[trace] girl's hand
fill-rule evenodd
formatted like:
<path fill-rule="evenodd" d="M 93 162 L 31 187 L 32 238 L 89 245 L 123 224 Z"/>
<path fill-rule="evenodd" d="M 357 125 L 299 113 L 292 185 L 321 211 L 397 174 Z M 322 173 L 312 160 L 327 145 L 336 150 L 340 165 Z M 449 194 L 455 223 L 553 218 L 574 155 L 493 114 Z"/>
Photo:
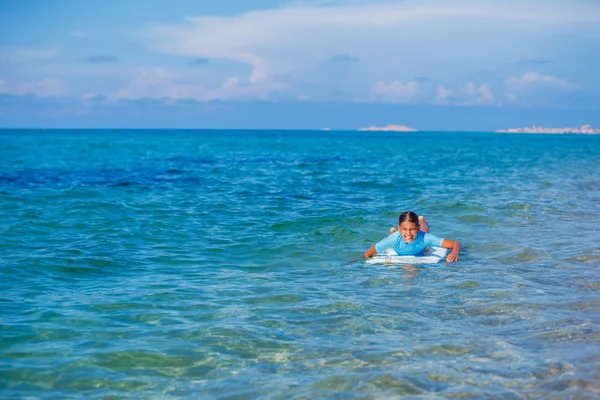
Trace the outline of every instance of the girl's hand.
<path fill-rule="evenodd" d="M 442 248 L 452 249 L 451 253 L 447 256 L 447 261 L 449 262 L 453 262 L 458 261 L 459 257 L 458 257 L 461 247 L 461 246 L 460 242 L 446 239 L 444 239 L 442 243 Z"/>
<path fill-rule="evenodd" d="M 377 252 L 376 248 L 377 247 L 373 246 L 363 254 L 363 258 L 370 258 L 376 254 Z"/>
<path fill-rule="evenodd" d="M 447 257 L 447 261 L 450 262 L 455 262 L 459 260 L 458 253 L 459 252 L 451 252 Z"/>

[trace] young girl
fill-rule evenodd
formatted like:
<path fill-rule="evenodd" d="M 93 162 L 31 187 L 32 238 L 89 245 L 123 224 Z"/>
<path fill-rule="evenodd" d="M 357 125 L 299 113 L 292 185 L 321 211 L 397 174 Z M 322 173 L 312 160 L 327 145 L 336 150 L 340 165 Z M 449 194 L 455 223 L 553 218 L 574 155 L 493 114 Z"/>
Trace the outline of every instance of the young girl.
<path fill-rule="evenodd" d="M 399 255 L 415 255 L 422 254 L 428 246 L 433 246 L 452 249 L 451 253 L 447 257 L 448 262 L 458 261 L 458 257 L 461 247 L 460 242 L 441 238 L 429 233 L 427 222 L 423 216 L 419 217 L 412 211 L 402 212 L 399 218 L 398 232 L 395 228 L 390 228 L 390 235 L 373 246 L 363 254 L 363 258 L 369 258 L 378 253 L 382 253 L 391 248 Z"/>

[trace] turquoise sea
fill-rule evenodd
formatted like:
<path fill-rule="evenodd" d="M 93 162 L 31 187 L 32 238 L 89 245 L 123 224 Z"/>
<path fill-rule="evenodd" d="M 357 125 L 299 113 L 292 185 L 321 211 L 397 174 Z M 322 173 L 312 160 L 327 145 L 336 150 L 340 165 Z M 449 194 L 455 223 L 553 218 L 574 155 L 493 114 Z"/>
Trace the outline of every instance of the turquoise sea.
<path fill-rule="evenodd" d="M 443 132 L 392 133 L 297 131 L 252 131 L 0 130 L 0 398 L 67 399 L 71 398 L 318 399 L 534 399 L 600 398 L 600 136 L 570 135 L 510 135 L 491 133 Z M 427 216 L 433 234 L 462 242 L 461 262 L 422 266 L 365 265 L 363 261 L 350 262 L 387 234 L 405 209 Z"/>

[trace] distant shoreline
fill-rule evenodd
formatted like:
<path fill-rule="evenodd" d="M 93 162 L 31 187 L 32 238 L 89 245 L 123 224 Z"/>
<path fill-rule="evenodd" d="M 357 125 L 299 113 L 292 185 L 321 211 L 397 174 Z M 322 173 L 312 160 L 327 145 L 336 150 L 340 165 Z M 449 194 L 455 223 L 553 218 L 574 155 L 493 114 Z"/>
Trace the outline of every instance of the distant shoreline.
<path fill-rule="evenodd" d="M 401 125 L 395 125 L 391 124 L 389 125 L 380 127 L 376 126 L 373 126 L 364 128 L 360 128 L 357 130 L 362 131 L 378 131 L 378 132 L 382 131 L 407 132 L 415 132 L 418 130 L 413 128 Z"/>
<path fill-rule="evenodd" d="M 136 132 L 198 132 L 227 131 L 250 132 L 254 131 L 267 132 L 332 132 L 372 132 L 407 133 L 424 132 L 457 133 L 520 134 L 545 135 L 587 135 L 591 136 L 600 135 L 600 128 L 593 128 L 585 130 L 578 128 L 545 128 L 541 127 L 523 128 L 511 128 L 503 130 L 487 130 L 481 129 L 475 130 L 463 129 L 459 130 L 453 129 L 417 129 L 406 127 L 408 129 L 396 129 L 385 127 L 349 128 L 262 128 L 258 127 L 244 128 L 209 127 L 177 127 L 175 128 L 163 127 L 69 127 L 65 128 L 57 127 L 0 127 L 0 134 L 4 135 L 9 134 L 16 134 L 19 132 L 43 132 L 50 133 L 61 131 L 73 133 L 82 132 L 95 132 L 106 133 L 123 131 Z"/>
<path fill-rule="evenodd" d="M 600 134 L 600 128 L 594 128 L 590 125 L 583 125 L 579 127 L 573 127 L 553 128 L 533 126 L 534 127 L 516 128 L 511 128 L 504 130 L 496 130 L 495 133 L 514 133 L 537 134 Z"/>

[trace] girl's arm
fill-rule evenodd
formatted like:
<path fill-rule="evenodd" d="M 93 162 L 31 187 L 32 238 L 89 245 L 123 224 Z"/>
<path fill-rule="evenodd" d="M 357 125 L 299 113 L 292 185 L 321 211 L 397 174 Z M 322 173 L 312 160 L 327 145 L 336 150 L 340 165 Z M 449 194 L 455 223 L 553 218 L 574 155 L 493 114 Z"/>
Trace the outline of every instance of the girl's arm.
<path fill-rule="evenodd" d="M 458 256 L 461 248 L 461 244 L 457 241 L 450 240 L 446 239 L 444 239 L 442 243 L 442 248 L 452 249 L 451 253 L 447 256 L 447 261 L 451 262 L 456 261 L 458 261 L 459 257 Z"/>
<path fill-rule="evenodd" d="M 375 245 L 370 248 L 363 254 L 363 258 L 370 258 L 376 254 L 377 252 L 376 247 Z"/>

